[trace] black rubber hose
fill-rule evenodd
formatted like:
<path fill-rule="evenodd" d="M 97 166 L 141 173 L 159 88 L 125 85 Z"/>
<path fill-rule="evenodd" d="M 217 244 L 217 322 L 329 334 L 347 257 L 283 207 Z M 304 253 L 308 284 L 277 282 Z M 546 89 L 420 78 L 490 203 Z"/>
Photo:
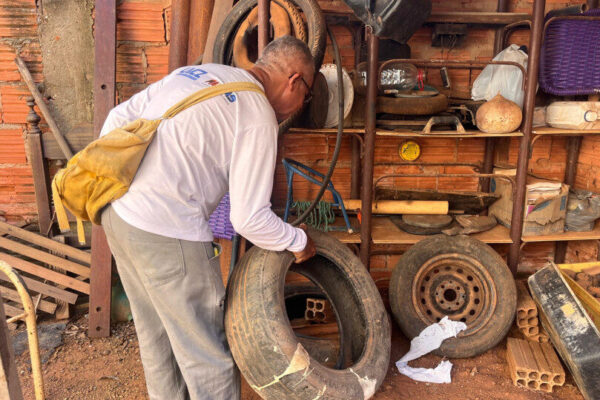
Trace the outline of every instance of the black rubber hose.
<path fill-rule="evenodd" d="M 337 69 L 338 93 L 339 106 L 338 121 L 338 128 L 335 147 L 329 169 L 322 183 L 319 191 L 310 207 L 291 224 L 296 226 L 303 222 L 306 218 L 314 209 L 322 197 L 331 179 L 331 177 L 335 168 L 341 147 L 341 143 L 343 134 L 344 108 L 344 87 L 341 62 L 341 58 L 337 42 L 328 25 L 327 28 L 326 26 L 327 32 L 331 40 Z"/>

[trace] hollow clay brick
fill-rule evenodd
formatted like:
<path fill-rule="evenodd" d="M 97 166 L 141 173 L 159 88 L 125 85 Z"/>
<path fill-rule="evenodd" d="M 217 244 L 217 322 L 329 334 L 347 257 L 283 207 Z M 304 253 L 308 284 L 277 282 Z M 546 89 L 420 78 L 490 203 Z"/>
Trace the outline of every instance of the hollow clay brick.
<path fill-rule="evenodd" d="M 511 379 L 516 386 L 548 392 L 552 392 L 553 386 L 562 386 L 565 381 L 565 372 L 552 346 L 548 343 L 542 343 L 512 338 L 507 338 L 507 358 Z"/>

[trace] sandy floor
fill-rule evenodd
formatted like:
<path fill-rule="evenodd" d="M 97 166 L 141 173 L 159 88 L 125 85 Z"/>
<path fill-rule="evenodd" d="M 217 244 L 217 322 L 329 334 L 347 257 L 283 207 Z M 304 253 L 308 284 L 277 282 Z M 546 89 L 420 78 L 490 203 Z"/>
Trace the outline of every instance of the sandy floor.
<path fill-rule="evenodd" d="M 54 351 L 43 365 L 43 370 L 47 399 L 74 400 L 91 399 L 146 399 L 145 384 L 134 327 L 132 323 L 113 324 L 113 336 L 103 339 L 89 340 L 86 335 L 87 322 L 84 316 L 68 324 L 63 335 L 63 344 Z M 396 399 L 460 399 L 477 400 L 500 399 L 504 400 L 535 399 L 563 399 L 576 400 L 583 399 L 569 374 L 566 384 L 550 394 L 515 387 L 510 381 L 506 370 L 505 351 L 505 341 L 485 354 L 471 359 L 453 360 L 452 384 L 429 384 L 416 382 L 398 373 L 393 364 L 398 359 L 408 350 L 409 342 L 399 331 L 394 331 L 390 367 L 386 379 L 373 399 L 377 400 Z M 17 369 L 21 379 L 25 399 L 34 399 L 28 351 L 17 357 Z M 410 364 L 419 367 L 433 367 L 440 361 L 439 357 L 428 355 Z M 242 395 L 243 400 L 260 400 L 259 396 L 244 383 Z"/>

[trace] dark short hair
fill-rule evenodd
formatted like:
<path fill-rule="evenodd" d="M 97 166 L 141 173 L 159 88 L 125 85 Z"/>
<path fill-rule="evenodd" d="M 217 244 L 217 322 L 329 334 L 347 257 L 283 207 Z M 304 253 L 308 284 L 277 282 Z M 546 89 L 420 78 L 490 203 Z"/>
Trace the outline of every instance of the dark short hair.
<path fill-rule="evenodd" d="M 297 64 L 299 63 L 303 66 L 310 66 L 314 73 L 314 60 L 307 45 L 301 40 L 291 36 L 287 35 L 270 42 L 264 49 L 263 53 L 255 64 L 268 67 L 273 66 L 281 68 L 286 64 L 290 62 Z"/>

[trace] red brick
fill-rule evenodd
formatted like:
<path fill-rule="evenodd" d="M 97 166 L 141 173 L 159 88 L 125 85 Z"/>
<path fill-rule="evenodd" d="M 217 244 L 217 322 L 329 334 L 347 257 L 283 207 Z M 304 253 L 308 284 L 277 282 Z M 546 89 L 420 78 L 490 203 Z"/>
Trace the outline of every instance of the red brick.
<path fill-rule="evenodd" d="M 8 163 L 15 164 L 22 164 L 26 163 L 26 159 L 24 143 L 22 136 L 24 132 L 20 129 L 0 129 L 0 164 L 4 164 Z"/>
<path fill-rule="evenodd" d="M 152 83 L 157 81 L 161 79 L 168 74 L 168 62 L 169 46 L 154 46 L 150 47 L 146 47 L 144 51 L 145 51 L 147 62 L 147 83 Z"/>
<path fill-rule="evenodd" d="M 36 9 L 35 4 L 35 0 L 3 0 L 0 4 L 0 37 L 5 38 L 37 38 Z"/>
<path fill-rule="evenodd" d="M 144 59 L 142 53 L 143 49 L 139 47 L 127 45 L 120 45 L 117 47 L 116 68 L 116 82 L 121 83 L 145 83 L 145 70 Z"/>
<path fill-rule="evenodd" d="M 117 39 L 125 41 L 159 42 L 166 43 L 165 24 L 163 15 L 166 4 L 160 2 L 156 3 L 152 2 L 124 2 L 119 5 L 117 9 Z"/>
<path fill-rule="evenodd" d="M 7 124 L 16 123 L 26 123 L 26 117 L 29 111 L 29 109 L 26 103 L 26 98 L 31 95 L 27 88 L 24 86 L 0 86 L 0 96 L 2 103 L 1 111 L 2 117 L 2 122 Z"/>

